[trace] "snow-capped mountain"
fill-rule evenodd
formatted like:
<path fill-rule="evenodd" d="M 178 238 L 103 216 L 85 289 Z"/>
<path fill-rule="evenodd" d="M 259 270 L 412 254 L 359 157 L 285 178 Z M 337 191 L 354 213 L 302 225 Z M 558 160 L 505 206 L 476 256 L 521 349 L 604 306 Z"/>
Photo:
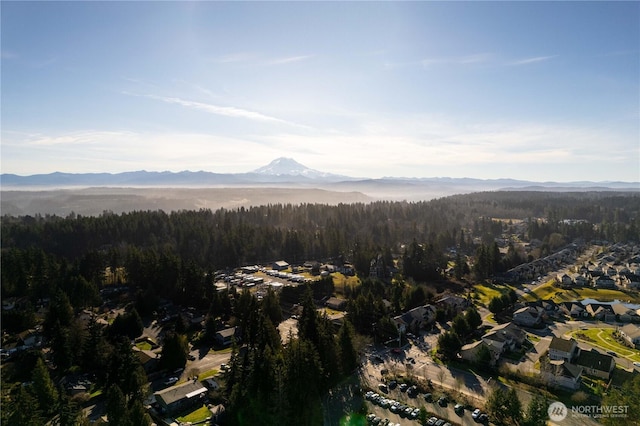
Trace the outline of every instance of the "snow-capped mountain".
<path fill-rule="evenodd" d="M 323 172 L 309 168 L 299 163 L 291 158 L 281 157 L 274 160 L 267 165 L 254 170 L 252 173 L 271 176 L 297 176 L 312 179 L 318 179 L 335 178 L 342 177 L 329 173 Z"/>

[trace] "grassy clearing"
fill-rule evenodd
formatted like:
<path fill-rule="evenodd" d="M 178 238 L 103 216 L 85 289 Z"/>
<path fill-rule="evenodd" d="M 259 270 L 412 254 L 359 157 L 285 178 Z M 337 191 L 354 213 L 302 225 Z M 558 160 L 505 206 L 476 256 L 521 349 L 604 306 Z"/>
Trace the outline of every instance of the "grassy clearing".
<path fill-rule="evenodd" d="M 233 348 L 229 347 L 227 348 L 226 348 L 218 350 L 210 349 L 209 352 L 211 354 L 222 354 L 231 353 Z"/>
<path fill-rule="evenodd" d="M 361 283 L 360 279 L 356 276 L 346 276 L 343 274 L 338 272 L 332 274 L 334 284 L 335 292 L 338 294 L 344 295 L 346 287 L 354 288 L 360 285 Z"/>
<path fill-rule="evenodd" d="M 198 374 L 198 381 L 201 381 L 211 377 L 214 377 L 218 372 L 218 370 L 217 369 L 213 369 Z"/>
<path fill-rule="evenodd" d="M 177 420 L 182 423 L 192 423 L 201 422 L 205 420 L 211 416 L 211 411 L 204 405 L 192 412 L 176 419 Z"/>
<path fill-rule="evenodd" d="M 473 298 L 478 301 L 481 305 L 487 306 L 492 298 L 499 296 L 513 288 L 506 285 L 483 283 L 481 284 L 474 284 L 474 294 Z"/>
<path fill-rule="evenodd" d="M 551 299 L 556 302 L 562 302 L 587 299 L 590 298 L 602 301 L 612 301 L 616 300 L 627 301 L 632 301 L 629 303 L 640 303 L 640 297 L 634 293 L 628 293 L 620 290 L 612 289 L 581 288 L 571 289 L 563 289 L 553 285 L 553 281 L 550 281 L 534 289 L 531 293 L 523 295 L 524 301 L 532 301 L 540 299 Z"/>
<path fill-rule="evenodd" d="M 572 336 L 577 339 L 599 347 L 608 351 L 613 351 L 620 356 L 635 361 L 640 361 L 640 351 L 638 350 L 629 348 L 616 341 L 613 335 L 615 330 L 611 328 L 592 328 L 573 332 Z"/>
<path fill-rule="evenodd" d="M 144 341 L 136 344 L 136 347 L 142 350 L 152 350 L 152 345 L 149 343 L 145 341 Z"/>

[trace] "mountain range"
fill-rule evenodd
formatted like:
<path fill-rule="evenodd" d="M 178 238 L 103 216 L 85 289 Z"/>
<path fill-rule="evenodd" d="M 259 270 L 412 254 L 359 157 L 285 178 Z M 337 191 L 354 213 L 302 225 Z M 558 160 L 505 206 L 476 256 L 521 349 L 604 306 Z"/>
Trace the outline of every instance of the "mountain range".
<path fill-rule="evenodd" d="M 139 171 L 113 174 L 107 173 L 88 173 L 84 174 L 56 173 L 25 176 L 10 174 L 0 174 L 0 212 L 4 215 L 21 215 L 52 214 L 64 216 L 73 212 L 84 215 L 99 215 L 106 211 L 117 213 L 139 210 L 160 210 L 169 211 L 206 208 L 214 210 L 220 208 L 228 209 L 278 203 L 285 204 L 315 203 L 330 204 L 368 202 L 379 200 L 402 201 L 416 201 L 429 200 L 450 195 L 484 191 L 510 190 L 525 191 L 628 191 L 640 192 L 640 184 L 625 182 L 534 182 L 510 179 L 487 180 L 468 178 L 417 178 L 387 177 L 378 179 L 358 178 L 327 173 L 309 168 L 290 158 L 278 158 L 267 165 L 247 173 L 214 173 L 202 171 L 162 172 Z"/>
<path fill-rule="evenodd" d="M 346 187 L 393 186 L 399 185 L 408 187 L 425 186 L 460 188 L 476 188 L 480 190 L 517 189 L 529 188 L 534 189 L 579 190 L 591 189 L 610 190 L 640 190 L 640 182 L 588 182 L 584 181 L 563 183 L 553 182 L 535 182 L 511 179 L 487 179 L 434 177 L 426 178 L 388 177 L 376 179 L 351 177 L 323 172 L 309 168 L 290 158 L 280 157 L 257 169 L 247 173 L 217 173 L 201 171 L 162 172 L 138 171 L 118 173 L 66 173 L 58 172 L 23 176 L 14 174 L 0 174 L 0 183 L 4 189 L 32 187 L 53 188 L 78 187 L 124 187 L 149 186 L 160 187 L 164 186 L 178 187 L 241 186 L 267 185 L 320 186 L 328 184 Z"/>

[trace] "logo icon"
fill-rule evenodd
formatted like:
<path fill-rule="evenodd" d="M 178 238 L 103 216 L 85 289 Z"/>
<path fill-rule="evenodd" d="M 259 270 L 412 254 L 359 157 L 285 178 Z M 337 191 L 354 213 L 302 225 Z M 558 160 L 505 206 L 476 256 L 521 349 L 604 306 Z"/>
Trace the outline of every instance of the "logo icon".
<path fill-rule="evenodd" d="M 563 420 L 567 417 L 568 410 L 565 404 L 561 402 L 557 401 L 549 405 L 548 413 L 550 420 L 555 422 L 559 422 Z"/>

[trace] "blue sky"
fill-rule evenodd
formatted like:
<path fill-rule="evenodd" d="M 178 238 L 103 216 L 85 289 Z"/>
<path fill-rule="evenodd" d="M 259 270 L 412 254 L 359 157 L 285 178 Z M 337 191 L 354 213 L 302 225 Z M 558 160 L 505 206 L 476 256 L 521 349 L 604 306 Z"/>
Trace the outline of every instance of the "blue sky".
<path fill-rule="evenodd" d="M 95 172 L 203 170 L 222 173 L 251 171 L 281 156 L 291 157 L 313 169 L 354 176 L 513 178 L 540 181 L 640 181 L 640 2 L 347 2 L 1 2 L 2 103 L 1 164 L 3 173 Z"/>

